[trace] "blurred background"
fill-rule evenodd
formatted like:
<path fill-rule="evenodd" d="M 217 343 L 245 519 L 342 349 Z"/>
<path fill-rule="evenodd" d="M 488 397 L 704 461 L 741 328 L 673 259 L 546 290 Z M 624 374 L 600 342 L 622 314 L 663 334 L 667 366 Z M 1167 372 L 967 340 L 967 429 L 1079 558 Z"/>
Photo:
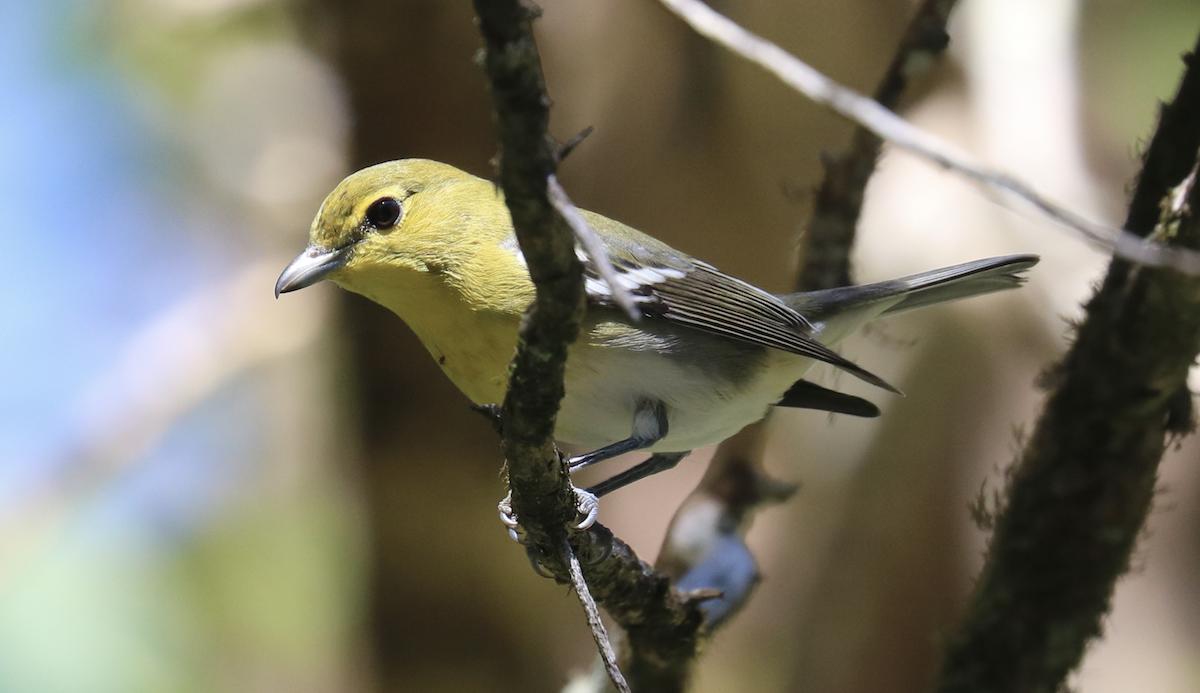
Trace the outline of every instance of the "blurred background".
<path fill-rule="evenodd" d="M 308 224 L 325 194 L 352 169 L 392 158 L 436 157 L 487 177 L 496 146 L 470 5 L 464 0 L 49 0 L 0 6 L 0 235 L 9 255 L 0 313 L 0 690 L 7 693 L 553 691 L 591 664 L 594 648 L 570 591 L 536 576 L 495 517 L 502 490 L 498 441 L 395 316 L 328 285 L 273 300 L 273 280 L 305 243 Z M 773 419 L 767 469 L 803 487 L 789 504 L 764 511 L 749 537 L 765 579 L 747 608 L 709 647 L 693 682 L 696 692 L 923 691 L 936 668 L 940 636 L 955 624 L 979 567 L 986 536 L 968 516 L 971 499 L 995 489 L 1040 406 L 1037 374 L 1063 351 L 1068 325 L 1106 261 L 1071 234 L 906 155 L 888 152 L 871 184 L 854 266 L 861 282 L 1000 253 L 1039 252 L 1044 258 L 1024 290 L 894 318 L 845 344 L 844 352 L 909 393 L 899 400 L 826 370 L 817 380 L 876 400 L 886 415 L 871 422 L 790 410 Z M 851 127 L 697 37 L 652 0 L 543 0 L 540 42 L 560 141 L 593 124 L 597 129 L 561 170 L 575 202 L 643 229 L 738 276 L 778 292 L 789 289 L 822 150 L 843 145 Z M 1117 224 L 1160 98 L 1169 98 L 1200 25 L 1198 0 L 963 0 L 951 26 L 950 56 L 912 91 L 905 115 L 1094 218 Z M 1200 691 L 1200 469 L 1196 439 L 1182 440 L 1164 463 L 1158 503 L 1105 631 L 1074 683 L 1084 693 Z M 871 92 L 914 6 L 909 0 L 723 0 L 715 5 L 847 85 Z M 671 513 L 700 477 L 711 450 L 604 501 L 600 519 L 652 561 Z"/>

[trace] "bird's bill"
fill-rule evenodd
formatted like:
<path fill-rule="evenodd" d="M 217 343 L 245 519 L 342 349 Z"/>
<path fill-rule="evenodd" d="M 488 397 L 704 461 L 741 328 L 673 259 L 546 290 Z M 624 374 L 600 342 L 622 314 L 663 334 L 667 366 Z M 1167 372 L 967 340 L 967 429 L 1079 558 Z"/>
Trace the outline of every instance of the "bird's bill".
<path fill-rule="evenodd" d="M 284 269 L 275 286 L 275 296 L 307 287 L 323 280 L 330 274 L 345 265 L 349 259 L 350 247 L 332 250 L 316 245 L 310 246 Z"/>

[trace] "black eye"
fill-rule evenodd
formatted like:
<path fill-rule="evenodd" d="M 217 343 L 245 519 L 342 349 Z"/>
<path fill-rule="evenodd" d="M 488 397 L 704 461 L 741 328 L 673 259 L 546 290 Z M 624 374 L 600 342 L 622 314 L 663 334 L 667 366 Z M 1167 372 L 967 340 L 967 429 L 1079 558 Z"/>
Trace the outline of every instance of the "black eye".
<path fill-rule="evenodd" d="M 368 207 L 365 217 L 367 223 L 377 229 L 388 229 L 395 225 L 401 216 L 402 208 L 400 202 L 390 197 L 384 197 L 375 201 Z"/>

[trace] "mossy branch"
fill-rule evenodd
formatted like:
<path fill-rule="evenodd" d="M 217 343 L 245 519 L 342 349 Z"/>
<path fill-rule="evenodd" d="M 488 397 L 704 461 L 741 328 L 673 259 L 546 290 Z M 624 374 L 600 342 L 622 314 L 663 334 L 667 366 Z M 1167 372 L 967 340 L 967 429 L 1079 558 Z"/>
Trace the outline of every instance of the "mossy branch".
<path fill-rule="evenodd" d="M 1117 579 L 1128 570 L 1132 552 L 1152 504 L 1158 467 L 1169 435 L 1180 426 L 1179 403 L 1191 404 L 1185 378 L 1200 349 L 1200 278 L 1164 268 L 1139 267 L 1119 258 L 1113 260 L 1102 286 L 1086 306 L 1086 318 L 1065 358 L 1049 377 L 1053 384 L 1044 410 L 1013 477 L 978 586 L 961 629 L 950 638 L 936 690 L 942 693 L 1054 693 L 1078 664 L 1089 642 L 1100 634 Z M 1177 219 L 1166 218 L 1166 204 L 1196 165 L 1200 134 L 1200 67 L 1195 53 L 1185 58 L 1187 68 L 1173 104 L 1163 107 L 1159 125 L 1149 148 L 1125 228 L 1133 234 L 1188 249 L 1200 249 L 1200 189 L 1192 187 L 1187 210 L 1176 209 Z"/>
<path fill-rule="evenodd" d="M 555 209 L 549 193 L 549 183 L 556 174 L 560 150 L 548 133 L 549 104 L 532 25 L 539 11 L 531 4 L 517 0 L 474 0 L 485 45 L 483 60 L 494 98 L 501 152 L 499 179 L 536 292 L 536 301 L 523 320 L 517 351 L 512 363 L 509 388 L 500 414 L 513 509 L 520 520 L 530 554 L 560 582 L 569 584 L 568 568 L 559 546 L 564 532 L 580 561 L 593 596 L 628 633 L 628 643 L 653 661 L 685 663 L 695 655 L 696 635 L 702 620 L 699 610 L 671 587 L 668 577 L 656 573 L 600 524 L 585 532 L 568 530 L 576 515 L 575 501 L 565 467 L 553 443 L 554 422 L 564 391 L 563 380 L 568 348 L 577 336 L 585 308 L 582 272 L 571 229 Z M 651 690 L 634 672 L 626 672 L 635 690 Z"/>
<path fill-rule="evenodd" d="M 518 347 L 511 366 L 509 386 L 501 412 L 503 441 L 514 508 L 531 540 L 540 545 L 557 547 L 556 534 L 575 517 L 575 505 L 565 468 L 553 443 L 554 422 L 564 393 L 563 379 L 568 348 L 577 336 L 585 307 L 581 264 L 575 254 L 572 232 L 550 202 L 547 182 L 557 169 L 557 147 L 548 135 L 549 103 L 531 25 L 537 11 L 519 0 L 476 0 L 475 7 L 485 44 L 484 67 L 491 84 L 496 113 L 500 151 L 499 181 L 536 291 L 536 300 L 522 322 Z"/>

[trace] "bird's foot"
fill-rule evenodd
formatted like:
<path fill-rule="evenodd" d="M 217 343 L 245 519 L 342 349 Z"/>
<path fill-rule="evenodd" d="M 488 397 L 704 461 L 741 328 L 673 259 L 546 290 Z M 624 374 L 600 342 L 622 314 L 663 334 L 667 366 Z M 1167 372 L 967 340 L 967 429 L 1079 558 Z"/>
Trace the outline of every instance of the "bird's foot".
<path fill-rule="evenodd" d="M 599 507 L 598 497 L 594 494 L 585 489 L 578 488 L 572 485 L 572 489 L 575 495 L 576 501 L 576 509 L 578 514 L 584 517 L 579 523 L 575 525 L 575 529 L 580 530 L 586 530 L 592 527 L 595 523 L 597 518 Z"/>
<path fill-rule="evenodd" d="M 512 493 L 511 489 L 499 503 L 498 508 L 501 522 L 505 525 L 511 539 L 518 543 L 523 543 L 519 534 L 518 535 L 519 522 L 512 507 Z"/>
<path fill-rule="evenodd" d="M 572 485 L 572 490 L 575 496 L 576 511 L 582 518 L 573 528 L 579 530 L 587 530 L 595 524 L 598 515 L 599 503 L 597 496 L 584 489 L 579 488 Z M 512 495 L 511 490 L 498 505 L 498 509 L 501 521 L 508 530 L 510 537 L 515 541 L 522 543 L 519 532 L 520 524 L 515 512 L 512 507 Z"/>

